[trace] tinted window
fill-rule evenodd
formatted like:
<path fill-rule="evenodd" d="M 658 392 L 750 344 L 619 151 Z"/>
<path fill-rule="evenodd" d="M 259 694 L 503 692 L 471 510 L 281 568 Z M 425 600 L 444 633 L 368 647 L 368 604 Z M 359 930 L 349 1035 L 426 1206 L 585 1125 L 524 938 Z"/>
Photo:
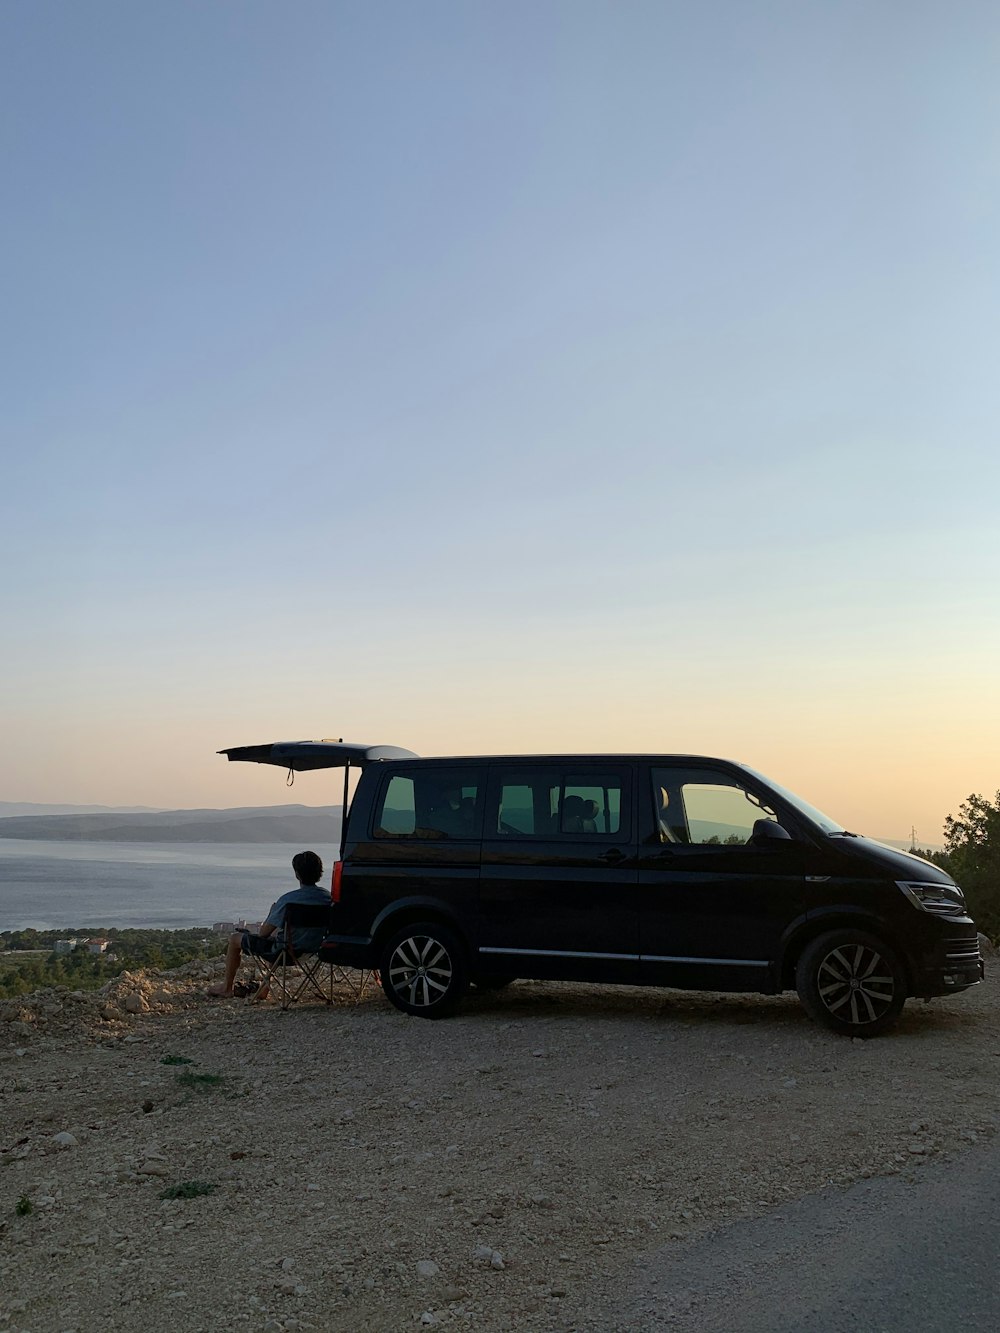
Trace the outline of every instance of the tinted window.
<path fill-rule="evenodd" d="M 657 768 L 652 770 L 652 793 L 661 842 L 707 846 L 746 845 L 752 836 L 754 823 L 761 818 L 776 820 L 776 813 L 746 787 L 728 775 L 710 771 Z"/>
<path fill-rule="evenodd" d="M 616 775 L 589 774 L 583 775 L 561 774 L 553 770 L 501 773 L 498 781 L 499 795 L 495 830 L 499 835 L 548 838 L 565 836 L 618 835 L 622 821 L 622 779 Z"/>
<path fill-rule="evenodd" d="M 412 775 L 395 774 L 390 778 L 376 807 L 373 833 L 376 838 L 459 839 L 478 838 L 481 820 L 481 774 L 476 770 L 429 769 Z"/>

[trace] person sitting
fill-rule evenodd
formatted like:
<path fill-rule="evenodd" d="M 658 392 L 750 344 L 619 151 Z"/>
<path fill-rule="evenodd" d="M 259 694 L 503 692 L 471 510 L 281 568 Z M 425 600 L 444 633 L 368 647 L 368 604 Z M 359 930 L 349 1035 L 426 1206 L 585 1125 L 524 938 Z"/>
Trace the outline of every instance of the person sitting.
<path fill-rule="evenodd" d="M 285 907 L 291 903 L 311 905 L 327 905 L 331 902 L 329 892 L 320 888 L 318 882 L 323 872 L 322 859 L 312 850 L 298 852 L 292 859 L 292 868 L 299 886 L 281 896 L 272 905 L 258 933 L 246 931 L 232 933 L 228 941 L 224 982 L 209 988 L 208 995 L 228 997 L 241 993 L 235 987 L 235 979 L 244 955 L 252 955 L 272 961 L 282 952 L 286 942 L 284 927 Z M 293 931 L 290 942 L 293 952 L 314 950 L 322 941 L 323 931 L 305 929 Z M 256 992 L 260 999 L 266 998 L 266 989 Z"/>
<path fill-rule="evenodd" d="M 598 826 L 598 818 L 600 814 L 600 807 L 597 801 L 592 799 L 588 799 L 583 802 L 582 820 L 582 831 L 588 833 L 595 833 L 599 831 Z"/>
<path fill-rule="evenodd" d="M 579 795 L 566 795 L 563 801 L 561 825 L 562 832 L 569 833 L 580 833 L 584 831 L 583 819 L 584 815 L 584 801 Z"/>
<path fill-rule="evenodd" d="M 428 826 L 447 837 L 467 837 L 471 834 L 475 810 L 475 801 L 470 798 L 463 800 L 461 787 L 449 786 L 441 791 L 431 807 Z"/>

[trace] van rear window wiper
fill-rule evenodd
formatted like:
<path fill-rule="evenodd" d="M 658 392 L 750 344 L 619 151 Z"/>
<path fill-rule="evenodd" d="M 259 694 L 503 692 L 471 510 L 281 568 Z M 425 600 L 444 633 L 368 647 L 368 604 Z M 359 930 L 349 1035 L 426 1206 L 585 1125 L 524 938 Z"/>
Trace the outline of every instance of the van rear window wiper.
<path fill-rule="evenodd" d="M 857 833 L 846 830 L 838 830 L 829 832 L 829 836 L 834 837 L 841 837 L 858 838 L 864 836 Z"/>

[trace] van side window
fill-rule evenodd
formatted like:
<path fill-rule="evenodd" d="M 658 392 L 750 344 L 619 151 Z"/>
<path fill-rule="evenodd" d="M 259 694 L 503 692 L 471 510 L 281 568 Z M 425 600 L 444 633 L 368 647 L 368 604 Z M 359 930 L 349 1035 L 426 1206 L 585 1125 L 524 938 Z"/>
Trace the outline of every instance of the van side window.
<path fill-rule="evenodd" d="M 660 840 L 664 843 L 705 846 L 743 846 L 750 842 L 755 822 L 760 819 L 777 820 L 776 812 L 728 774 L 702 770 L 655 768 L 651 770 L 652 793 Z"/>
<path fill-rule="evenodd" d="M 375 838 L 439 840 L 478 838 L 480 833 L 482 778 L 479 770 L 441 769 L 427 769 L 414 777 L 397 774 L 390 778 L 376 807 L 373 834 Z"/>
<path fill-rule="evenodd" d="M 620 832 L 622 819 L 622 780 L 619 776 L 598 774 L 574 775 L 542 770 L 529 773 L 500 774 L 496 827 L 497 835 L 512 837 L 558 838 L 563 836 L 616 835 Z"/>

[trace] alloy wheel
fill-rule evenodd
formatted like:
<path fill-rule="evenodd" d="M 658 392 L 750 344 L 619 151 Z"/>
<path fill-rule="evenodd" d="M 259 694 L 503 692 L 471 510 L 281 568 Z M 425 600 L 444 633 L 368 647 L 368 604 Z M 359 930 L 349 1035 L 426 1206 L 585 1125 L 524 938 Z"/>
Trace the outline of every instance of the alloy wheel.
<path fill-rule="evenodd" d="M 440 940 L 424 935 L 412 935 L 402 940 L 391 955 L 388 970 L 389 979 L 393 988 L 408 1004 L 418 1008 L 429 1007 L 446 995 L 452 983 L 454 972 L 451 956 Z"/>
<path fill-rule="evenodd" d="M 896 986 L 893 969 L 875 948 L 858 943 L 833 948 L 820 962 L 816 976 L 816 986 L 820 999 L 830 1015 L 842 1022 L 860 1026 L 876 1022 L 888 1012 L 894 1003 Z"/>

